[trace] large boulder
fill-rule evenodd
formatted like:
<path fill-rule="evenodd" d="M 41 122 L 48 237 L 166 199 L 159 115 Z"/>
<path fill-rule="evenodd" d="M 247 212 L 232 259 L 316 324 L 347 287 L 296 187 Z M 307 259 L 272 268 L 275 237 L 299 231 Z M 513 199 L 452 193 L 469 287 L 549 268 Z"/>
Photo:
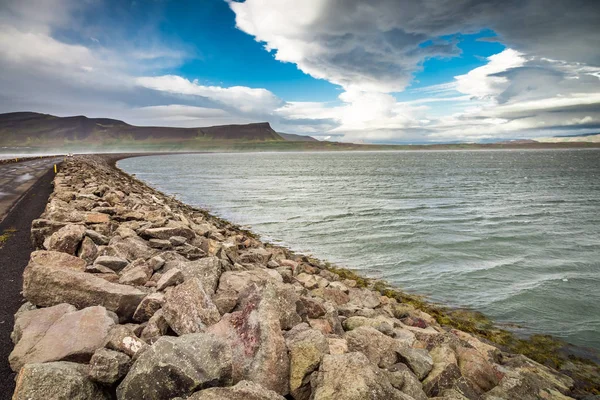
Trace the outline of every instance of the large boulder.
<path fill-rule="evenodd" d="M 413 373 L 408 366 L 402 363 L 398 363 L 388 369 L 388 377 L 392 385 L 397 389 L 416 400 L 427 400 L 427 396 L 423 390 L 422 384 L 414 373 Z"/>
<path fill-rule="evenodd" d="M 276 285 L 268 285 L 269 289 L 265 293 L 266 296 L 270 296 L 268 300 L 278 312 L 281 329 L 286 330 L 290 329 L 302 321 L 301 317 L 297 312 L 297 304 L 299 297 L 292 285 L 286 284 L 280 284 Z M 252 285 L 247 287 L 240 293 L 237 306 L 237 309 L 243 309 L 246 305 L 248 301 L 255 297 L 251 295 L 256 291 L 261 292 L 265 290 L 266 286 L 260 286 Z"/>
<path fill-rule="evenodd" d="M 337 355 L 325 355 L 317 372 L 312 381 L 313 392 L 310 400 L 332 400 L 336 399 L 353 400 L 406 400 L 411 399 L 392 386 L 383 370 L 379 369 L 376 365 L 370 362 L 363 353 L 354 352 Z"/>
<path fill-rule="evenodd" d="M 92 306 L 100 305 L 117 314 L 121 320 L 129 320 L 146 294 L 138 289 L 130 286 L 116 284 L 73 267 L 86 262 L 76 257 L 71 257 L 79 261 L 68 259 L 66 263 L 60 264 L 57 260 L 63 260 L 64 256 L 57 257 L 57 253 L 45 252 L 33 252 L 29 263 L 24 272 L 23 279 L 23 294 L 25 298 L 35 305 L 46 307 L 64 303 L 72 304 L 79 309 Z"/>
<path fill-rule="evenodd" d="M 403 347 L 398 350 L 398 354 L 399 360 L 408 366 L 420 381 L 423 379 L 429 374 L 433 367 L 434 363 L 432 358 L 427 350 L 417 348 Z"/>
<path fill-rule="evenodd" d="M 216 291 L 222 271 L 221 260 L 216 256 L 202 258 L 194 261 L 183 262 L 179 264 L 179 267 L 183 273 L 186 280 L 193 278 L 199 278 L 206 292 L 212 295 Z"/>
<path fill-rule="evenodd" d="M 91 358 L 88 375 L 91 380 L 107 385 L 111 385 L 126 375 L 129 369 L 131 361 L 129 357 L 126 354 L 116 351 L 103 348 L 97 350 Z"/>
<path fill-rule="evenodd" d="M 231 387 L 211 388 L 197 392 L 188 398 L 188 400 L 284 400 L 286 399 L 273 391 L 266 389 L 260 385 L 250 381 L 242 381 Z"/>
<path fill-rule="evenodd" d="M 86 228 L 81 225 L 69 224 L 60 229 L 52 234 L 44 244 L 47 250 L 63 252 L 73 255 L 77 252 L 80 244 L 85 236 Z"/>
<path fill-rule="evenodd" d="M 429 397 L 434 397 L 440 395 L 444 390 L 453 388 L 458 380 L 461 378 L 461 374 L 454 351 L 448 345 L 442 345 L 431 350 L 430 354 L 434 363 L 433 368 L 429 374 L 423 382 L 423 386 L 425 391 Z"/>
<path fill-rule="evenodd" d="M 292 333 L 286 337 L 286 341 L 290 362 L 290 393 L 295 400 L 308 400 L 311 394 L 310 381 L 310 374 L 318 368 L 324 354 L 329 354 L 329 345 L 326 337 L 320 331 L 313 329 L 308 329 Z"/>
<path fill-rule="evenodd" d="M 15 400 L 45 400 L 49 399 L 74 400 L 87 400 L 92 399 L 97 400 L 110 399 L 109 395 L 87 377 L 87 370 L 86 366 L 69 362 L 53 362 L 49 363 L 38 363 L 25 365 L 20 371 L 16 379 L 16 387 L 12 399 Z"/>
<path fill-rule="evenodd" d="M 282 395 L 288 394 L 289 388 L 289 359 L 279 320 L 280 316 L 275 300 L 276 296 L 275 288 L 269 285 L 263 290 L 257 290 L 249 294 L 242 310 L 227 314 L 216 324 L 210 327 L 207 331 L 225 339 L 231 344 L 234 358 L 233 373 L 234 381 L 250 380 L 259 384 Z"/>
<path fill-rule="evenodd" d="M 123 238 L 119 236 L 114 236 L 111 240 L 109 244 L 114 251 L 116 256 L 131 261 L 141 258 L 147 259 L 153 256 L 155 252 L 155 250 L 149 247 L 148 242 L 136 236 Z"/>
<path fill-rule="evenodd" d="M 400 347 L 399 343 L 392 338 L 383 334 L 374 328 L 367 326 L 362 326 L 346 333 L 345 337 L 349 352 L 362 352 L 371 362 L 380 367 L 385 368 L 389 367 L 397 363 L 398 359 L 398 351 Z"/>
<path fill-rule="evenodd" d="M 195 236 L 195 232 L 191 229 L 183 225 L 171 227 L 152 228 L 146 229 L 139 233 L 141 236 L 148 239 L 156 239 L 167 240 L 172 237 L 177 236 L 184 237 L 189 240 L 193 239 Z"/>
<path fill-rule="evenodd" d="M 470 386 L 477 390 L 478 392 L 483 393 L 488 391 L 495 387 L 499 382 L 501 377 L 499 373 L 495 370 L 490 362 L 475 349 L 471 348 L 457 348 L 458 363 L 461 373 L 470 383 Z"/>
<path fill-rule="evenodd" d="M 218 322 L 221 316 L 217 308 L 212 301 L 211 297 L 207 294 L 198 278 L 194 278 L 169 290 L 165 296 L 165 302 L 162 309 L 164 317 L 167 321 L 172 329 L 179 335 L 202 332 L 207 326 L 213 325 Z"/>
<path fill-rule="evenodd" d="M 23 334 L 8 358 L 13 371 L 18 371 L 26 364 L 66 360 L 68 361 L 87 362 L 97 349 L 104 346 L 104 341 L 110 329 L 115 323 L 116 316 L 100 306 L 96 306 L 77 311 L 70 309 L 68 305 L 60 305 L 52 308 L 28 311 L 21 314 L 20 318 L 28 319 L 29 323 L 22 329 Z M 57 315 L 64 311 L 64 313 L 57 319 L 51 322 Z M 23 326 L 22 322 L 16 323 Z"/>
<path fill-rule="evenodd" d="M 216 386 L 228 386 L 232 384 L 232 354 L 230 346 L 225 340 L 208 334 L 200 333 L 174 337 L 163 336 L 140 356 L 134 363 L 129 372 L 117 389 L 117 399 L 122 400 L 154 400 L 169 399 L 179 396 L 186 396 L 205 388 Z"/>

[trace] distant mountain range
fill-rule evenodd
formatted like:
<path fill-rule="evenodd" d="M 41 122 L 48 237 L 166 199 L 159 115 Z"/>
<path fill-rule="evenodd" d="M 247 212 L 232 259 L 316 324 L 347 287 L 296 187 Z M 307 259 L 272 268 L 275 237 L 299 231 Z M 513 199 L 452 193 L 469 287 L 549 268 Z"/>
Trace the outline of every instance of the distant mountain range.
<path fill-rule="evenodd" d="M 599 136 L 589 136 L 582 140 L 573 137 L 563 138 L 551 138 L 546 143 L 539 140 L 512 140 L 494 143 L 461 143 L 396 145 L 374 144 L 360 144 L 320 141 L 308 136 L 276 132 L 267 122 L 239 125 L 228 125 L 197 128 L 151 127 L 131 125 L 119 120 L 103 118 L 90 118 L 83 116 L 62 117 L 32 112 L 0 113 L 0 151 L 6 153 L 55 153 L 78 152 L 133 151 L 258 151 L 387 150 L 452 149 L 542 148 L 581 147 L 600 147 Z"/>

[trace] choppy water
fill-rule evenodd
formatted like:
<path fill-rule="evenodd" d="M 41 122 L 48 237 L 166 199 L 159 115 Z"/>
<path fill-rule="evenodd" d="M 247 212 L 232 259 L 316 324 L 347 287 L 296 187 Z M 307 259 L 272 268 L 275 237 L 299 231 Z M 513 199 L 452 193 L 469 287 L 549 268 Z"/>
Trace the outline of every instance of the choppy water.
<path fill-rule="evenodd" d="M 600 151 L 592 150 L 548 151 L 470 151 L 216 154 L 163 156 L 136 158 L 120 161 L 120 167 L 187 203 L 208 208 L 215 213 L 236 223 L 249 226 L 264 238 L 342 265 L 362 270 L 370 276 L 384 278 L 407 291 L 427 295 L 434 301 L 453 306 L 467 306 L 481 311 L 501 323 L 519 324 L 526 333 L 538 332 L 556 335 L 578 345 L 600 349 Z"/>

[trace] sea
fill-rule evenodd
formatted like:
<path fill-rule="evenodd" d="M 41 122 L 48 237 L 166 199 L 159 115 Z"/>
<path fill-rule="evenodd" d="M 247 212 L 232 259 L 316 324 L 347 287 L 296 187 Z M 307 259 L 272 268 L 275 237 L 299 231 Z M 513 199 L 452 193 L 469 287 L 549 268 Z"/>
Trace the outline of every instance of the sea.
<path fill-rule="evenodd" d="M 571 149 L 567 150 L 541 150 L 338 152 L 224 153 L 150 156 L 126 159 L 117 163 L 120 168 L 186 203 L 207 209 L 214 214 L 251 229 L 266 240 L 360 272 L 370 277 L 383 279 L 407 292 L 424 295 L 431 301 L 452 307 L 465 307 L 482 312 L 498 324 L 523 335 L 551 334 L 577 346 L 600 350 L 600 150 Z"/>

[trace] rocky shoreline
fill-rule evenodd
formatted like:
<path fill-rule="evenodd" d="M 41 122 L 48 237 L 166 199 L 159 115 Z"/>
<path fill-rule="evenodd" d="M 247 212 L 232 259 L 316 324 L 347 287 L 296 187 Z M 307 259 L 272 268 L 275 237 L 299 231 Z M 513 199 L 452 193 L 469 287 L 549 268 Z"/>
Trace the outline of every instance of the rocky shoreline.
<path fill-rule="evenodd" d="M 259 241 L 252 233 L 175 200 L 155 190 L 114 167 L 115 156 L 81 156 L 66 160 L 54 181 L 54 191 L 42 216 L 33 222 L 31 236 L 36 249 L 23 275 L 23 294 L 27 302 L 17 311 L 12 338 L 15 346 L 9 358 L 11 368 L 18 373 L 14 399 L 164 399 L 187 398 L 197 400 L 239 399 L 252 400 L 297 399 L 302 400 L 354 399 L 449 400 L 546 399 L 593 398 L 582 393 L 575 379 L 521 355 L 510 353 L 473 334 L 453 328 L 447 317 L 377 282 L 370 282 L 352 273 Z"/>

